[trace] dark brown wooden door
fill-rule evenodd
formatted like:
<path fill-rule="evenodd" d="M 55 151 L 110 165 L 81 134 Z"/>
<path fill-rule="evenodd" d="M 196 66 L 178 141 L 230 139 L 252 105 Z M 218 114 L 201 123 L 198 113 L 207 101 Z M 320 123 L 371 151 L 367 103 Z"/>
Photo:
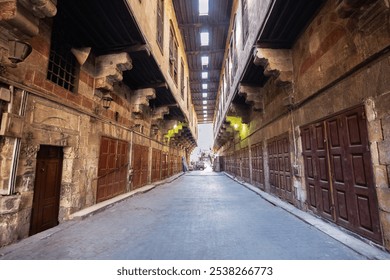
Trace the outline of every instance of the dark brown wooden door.
<path fill-rule="evenodd" d="M 154 148 L 152 152 L 152 170 L 151 181 L 154 182 L 159 181 L 161 178 L 161 151 L 157 149 Z"/>
<path fill-rule="evenodd" d="M 32 214 L 30 226 L 30 235 L 32 235 L 58 225 L 58 218 L 61 183 L 63 159 L 63 152 L 62 147 L 47 146 L 43 145 L 39 149 L 37 156 L 36 177 L 35 179 L 34 192 Z"/>
<path fill-rule="evenodd" d="M 169 176 L 172 176 L 174 173 L 173 174 L 174 170 L 174 164 L 175 158 L 173 154 L 169 154 L 168 158 L 169 160 Z"/>
<path fill-rule="evenodd" d="M 98 180 L 96 198 L 96 202 L 101 202 L 114 197 L 125 192 L 126 190 L 129 155 L 129 144 L 125 141 L 106 137 L 102 137 L 101 141 L 98 171 Z"/>
<path fill-rule="evenodd" d="M 219 162 L 220 170 L 221 172 L 226 171 L 226 169 L 225 165 L 226 159 L 225 161 L 226 157 L 224 156 L 219 156 Z"/>
<path fill-rule="evenodd" d="M 264 182 L 264 170 L 263 165 L 264 167 L 263 158 L 263 152 L 262 143 L 258 143 L 251 147 L 252 163 L 252 176 L 253 184 L 263 190 L 265 189 Z"/>
<path fill-rule="evenodd" d="M 148 164 L 149 148 L 146 146 L 139 145 L 137 144 L 133 144 L 133 189 L 135 189 L 143 186 L 147 184 L 148 180 Z"/>
<path fill-rule="evenodd" d="M 235 177 L 240 176 L 241 171 L 240 170 L 240 166 L 242 166 L 241 161 L 241 154 L 240 150 L 238 150 L 234 152 L 232 164 L 233 166 L 233 173 Z"/>
<path fill-rule="evenodd" d="M 163 153 L 162 156 L 161 164 L 162 166 L 162 179 L 164 179 L 168 177 L 168 155 L 167 153 Z"/>
<path fill-rule="evenodd" d="M 271 192 L 277 195 L 284 200 L 292 203 L 293 198 L 292 185 L 290 154 L 289 142 L 288 133 L 281 136 L 268 141 L 269 172 Z"/>
<path fill-rule="evenodd" d="M 241 150 L 242 166 L 242 178 L 244 181 L 249 183 L 250 181 L 250 177 L 249 160 L 249 149 L 250 148 L 246 147 Z"/>
<path fill-rule="evenodd" d="M 327 153 L 328 153 L 325 127 L 325 123 L 321 122 L 302 129 L 303 154 L 304 159 L 306 184 L 309 206 L 316 213 L 323 216 L 328 219 L 333 219 L 332 206 L 333 205 L 329 179 L 329 162 Z"/>
<path fill-rule="evenodd" d="M 142 154 L 141 158 L 142 162 L 141 167 L 141 186 L 143 186 L 147 184 L 148 183 L 149 167 L 149 147 L 145 146 L 142 146 Z"/>
<path fill-rule="evenodd" d="M 303 133 L 302 139 L 306 152 L 304 152 L 306 185 L 309 191 L 308 199 L 310 207 L 329 219 L 344 227 L 356 232 L 374 241 L 381 242 L 381 236 L 377 198 L 373 179 L 372 166 L 367 133 L 367 126 L 364 116 L 364 107 L 359 107 L 335 116 L 313 125 L 306 126 L 302 129 Z"/>
<path fill-rule="evenodd" d="M 183 161 L 181 156 L 177 156 L 177 172 L 175 173 L 179 173 L 183 171 Z"/>

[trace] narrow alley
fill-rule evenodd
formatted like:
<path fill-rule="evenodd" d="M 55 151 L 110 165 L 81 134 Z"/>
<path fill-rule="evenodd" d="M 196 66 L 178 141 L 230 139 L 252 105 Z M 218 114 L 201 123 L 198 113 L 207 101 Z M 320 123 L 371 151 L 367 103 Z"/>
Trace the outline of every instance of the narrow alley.
<path fill-rule="evenodd" d="M 189 172 L 170 183 L 161 185 L 145 193 L 128 198 L 100 212 L 79 221 L 70 221 L 62 224 L 55 228 L 55 232 L 45 231 L 0 250 L 0 259 L 42 259 L 46 260 L 108 259 L 116 260 L 123 259 L 154 260 L 226 260 L 233 259 L 252 260 L 257 259 L 282 260 L 286 259 L 297 260 L 322 260 L 326 259 L 337 260 L 367 259 L 363 252 L 358 253 L 279 207 L 270 203 L 224 174 L 205 171 Z"/>
<path fill-rule="evenodd" d="M 196 265 L 202 260 L 216 267 L 230 263 L 279 261 L 291 265 L 290 260 L 324 260 L 339 264 L 338 260 L 356 260 L 353 273 L 345 265 L 338 268 L 348 273 L 348 279 L 371 279 L 372 271 L 362 269 L 361 263 L 382 264 L 386 271 L 372 270 L 387 275 L 390 257 L 390 0 L 33 0 L 0 0 L 0 261 L 0 275 L 4 278 L 31 278 L 29 268 L 18 263 L 40 263 L 45 266 L 47 260 L 70 260 L 76 267 L 85 261 L 126 262 L 131 265 L 147 260 L 167 260 L 175 265 L 183 261 Z M 274 279 L 314 277 L 331 278 L 311 266 L 292 271 L 286 267 L 287 278 L 275 274 Z M 60 268 L 46 277 L 60 276 L 64 279 L 112 279 L 104 273 L 70 276 L 56 275 L 66 269 Z M 34 267 L 40 280 L 44 280 L 41 270 Z"/>

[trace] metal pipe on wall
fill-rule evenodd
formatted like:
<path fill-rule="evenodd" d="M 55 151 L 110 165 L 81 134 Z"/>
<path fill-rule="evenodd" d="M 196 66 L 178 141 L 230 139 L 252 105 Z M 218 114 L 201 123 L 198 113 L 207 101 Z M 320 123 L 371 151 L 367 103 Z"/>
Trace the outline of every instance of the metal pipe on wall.
<path fill-rule="evenodd" d="M 11 195 L 15 193 L 15 188 L 17 172 L 18 165 L 19 161 L 21 144 L 21 139 L 19 138 L 15 138 L 14 148 L 13 149 L 9 180 L 7 194 Z M 19 110 L 18 115 L 20 116 L 24 116 L 25 114 L 27 102 L 28 94 L 27 92 L 23 90 L 22 93 L 21 101 Z M 10 112 L 12 111 L 13 103 L 13 97 L 15 92 L 14 88 L 10 85 L 11 97 L 11 101 L 8 110 Z"/>

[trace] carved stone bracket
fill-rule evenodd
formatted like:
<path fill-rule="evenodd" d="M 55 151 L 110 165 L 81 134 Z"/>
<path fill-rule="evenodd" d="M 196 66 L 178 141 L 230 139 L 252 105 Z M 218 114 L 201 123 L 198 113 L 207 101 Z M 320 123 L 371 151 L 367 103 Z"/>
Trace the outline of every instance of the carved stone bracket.
<path fill-rule="evenodd" d="M 169 114 L 169 107 L 165 106 L 161 107 L 159 107 L 152 111 L 152 121 L 156 121 L 161 120 L 165 117 L 163 116 Z"/>
<path fill-rule="evenodd" d="M 174 126 L 178 124 L 178 121 L 176 120 L 165 120 L 167 121 L 163 121 L 162 128 L 162 133 L 163 135 L 167 134 L 169 130 L 173 128 Z"/>
<path fill-rule="evenodd" d="M 57 0 L 51 1 L 53 0 L 32 0 L 28 1 L 21 1 L 24 2 L 30 2 L 31 7 L 32 5 L 32 10 L 35 16 L 40 18 L 51 17 L 55 16 L 57 12 L 56 4 Z"/>
<path fill-rule="evenodd" d="M 130 70 L 133 68 L 131 57 L 128 54 L 123 52 L 123 53 L 104 55 L 100 56 L 96 58 L 96 77 L 95 84 L 96 88 L 105 91 L 113 91 L 113 84 L 116 82 L 122 81 L 123 77 L 123 71 Z"/>
<path fill-rule="evenodd" d="M 57 12 L 56 3 L 58 1 L 46 0 L 11 0 L 7 1 L 0 1 L 0 25 L 2 25 L 10 31 L 23 37 L 26 39 L 28 39 L 39 34 L 39 19 L 42 19 L 46 17 L 51 17 L 55 16 Z"/>
<path fill-rule="evenodd" d="M 242 121 L 242 123 L 249 124 L 250 120 L 250 112 L 248 109 L 248 105 L 243 104 L 239 104 L 231 103 L 230 107 L 229 108 L 228 113 L 230 116 L 234 116 L 241 117 Z"/>
<path fill-rule="evenodd" d="M 217 135 L 217 139 L 216 139 L 220 146 L 224 145 L 227 142 L 233 139 L 234 135 L 234 130 L 228 122 L 222 124 Z"/>
<path fill-rule="evenodd" d="M 253 105 L 253 109 L 256 111 L 263 111 L 264 109 L 264 98 L 262 93 L 261 92 L 261 87 L 256 87 L 248 86 L 241 84 L 240 83 L 239 90 L 239 94 L 245 97 L 247 105 L 248 104 L 249 104 Z"/>
<path fill-rule="evenodd" d="M 292 84 L 292 76 L 293 70 L 292 61 L 291 50 L 281 49 L 274 49 L 256 48 L 255 53 L 254 64 L 264 67 L 264 76 L 272 76 L 276 78 L 276 84 L 279 86 L 284 86 Z"/>
<path fill-rule="evenodd" d="M 132 111 L 133 115 L 137 118 L 142 118 L 144 111 L 144 107 L 145 107 L 149 106 L 149 100 L 152 99 L 156 98 L 156 92 L 154 88 L 149 88 L 145 89 L 140 89 L 135 91 L 133 96 L 131 97 L 131 101 L 133 105 Z"/>

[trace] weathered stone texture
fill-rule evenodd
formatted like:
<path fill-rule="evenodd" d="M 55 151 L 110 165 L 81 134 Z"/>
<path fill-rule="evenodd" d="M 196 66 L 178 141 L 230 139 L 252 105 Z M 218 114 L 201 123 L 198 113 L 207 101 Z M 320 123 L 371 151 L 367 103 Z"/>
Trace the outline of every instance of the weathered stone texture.
<path fill-rule="evenodd" d="M 0 221 L 0 242 L 1 246 L 9 244 L 16 241 L 18 237 L 15 233 L 19 225 L 17 223 L 17 214 L 13 214 L 9 215 L 2 215 L 2 219 Z"/>
<path fill-rule="evenodd" d="M 363 16 L 349 19 L 341 19 L 333 16 L 333 1 L 329 1 L 325 7 L 311 24 L 298 42 L 293 54 L 294 68 L 299 70 L 295 72 L 295 80 L 299 89 L 296 93 L 297 100 L 302 100 L 308 96 L 339 78 L 345 73 L 369 57 L 380 51 L 390 44 L 389 29 L 385 28 L 386 24 L 381 23 L 375 32 L 368 33 L 361 32 L 378 23 L 377 19 L 370 21 L 365 21 Z M 381 17 L 388 15 L 388 7 L 382 7 Z M 366 9 L 365 16 L 369 16 L 370 11 Z M 383 6 L 384 1 L 375 1 Z M 373 81 L 368 78 L 361 81 Z M 382 88 L 382 81 L 377 87 Z M 378 72 L 377 75 L 383 75 Z"/>
<path fill-rule="evenodd" d="M 385 116 L 382 120 L 383 141 L 382 141 L 378 143 L 379 157 L 379 163 L 385 165 L 381 168 L 385 169 L 387 165 L 388 167 L 390 164 L 390 152 L 389 154 L 390 148 L 390 116 Z M 386 175 L 389 176 L 389 174 Z"/>
<path fill-rule="evenodd" d="M 380 218 L 382 225 L 382 232 L 384 243 L 385 248 L 390 248 L 390 231 L 388 230 L 390 227 L 390 213 L 388 212 L 380 211 Z"/>
<path fill-rule="evenodd" d="M 10 196 L 0 196 L 0 213 L 5 214 L 10 214 L 15 213 L 18 211 L 21 201 L 21 196 L 19 195 L 14 195 Z"/>

